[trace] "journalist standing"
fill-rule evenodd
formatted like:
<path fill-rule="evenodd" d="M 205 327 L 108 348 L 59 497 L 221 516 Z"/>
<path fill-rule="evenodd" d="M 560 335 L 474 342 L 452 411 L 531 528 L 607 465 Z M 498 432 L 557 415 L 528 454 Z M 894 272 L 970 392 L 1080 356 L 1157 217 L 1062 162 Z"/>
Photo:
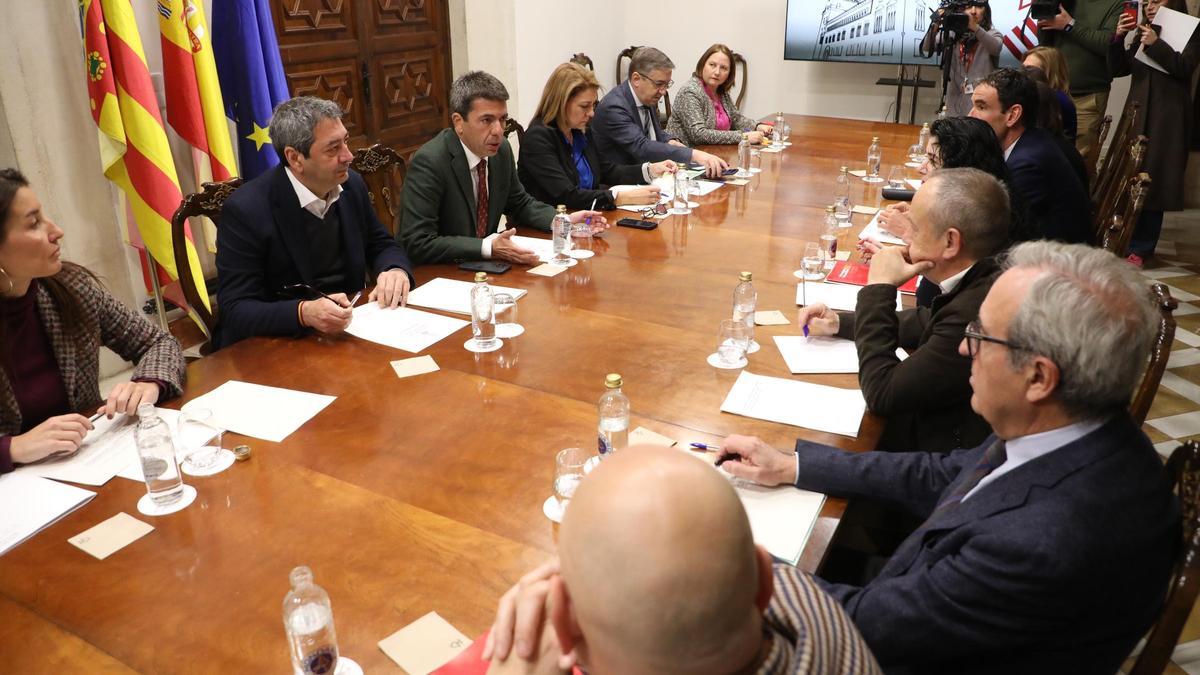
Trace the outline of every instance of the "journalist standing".
<path fill-rule="evenodd" d="M 950 59 L 949 76 L 945 91 L 945 103 L 948 116 L 963 117 L 969 113 L 972 106 L 971 99 L 974 83 L 999 67 L 999 59 L 1003 38 L 1002 34 L 993 27 L 991 9 L 987 0 L 967 0 L 937 10 L 921 44 L 921 49 L 924 54 L 942 53 L 942 59 Z M 967 31 L 947 46 L 947 36 L 942 29 L 946 22 L 947 10 L 955 14 L 960 7 L 967 18 Z"/>

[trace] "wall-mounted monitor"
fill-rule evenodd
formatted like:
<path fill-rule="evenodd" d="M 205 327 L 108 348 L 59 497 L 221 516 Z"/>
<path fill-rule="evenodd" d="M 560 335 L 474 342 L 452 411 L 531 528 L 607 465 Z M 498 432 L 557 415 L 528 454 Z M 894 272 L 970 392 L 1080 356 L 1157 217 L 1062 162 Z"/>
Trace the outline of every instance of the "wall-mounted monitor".
<path fill-rule="evenodd" d="M 930 25 L 932 12 L 943 3 L 937 0 L 787 0 L 785 59 L 796 60 L 922 65 L 937 65 L 938 57 L 922 58 L 919 48 L 921 41 Z M 993 27 L 1002 34 L 1001 65 L 1016 65 L 1024 52 L 1037 45 L 1036 23 L 1028 17 L 1030 0 L 990 0 Z"/>

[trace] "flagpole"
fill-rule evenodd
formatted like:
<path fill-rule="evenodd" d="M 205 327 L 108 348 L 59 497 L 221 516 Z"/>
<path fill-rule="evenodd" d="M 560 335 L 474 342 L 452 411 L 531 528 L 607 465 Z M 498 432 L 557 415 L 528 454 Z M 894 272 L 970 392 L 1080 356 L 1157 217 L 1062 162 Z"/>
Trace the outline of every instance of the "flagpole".
<path fill-rule="evenodd" d="M 162 290 L 159 280 L 155 261 L 148 248 L 144 246 L 141 250 L 147 261 L 148 267 L 151 271 L 150 277 L 152 281 L 153 296 L 155 301 L 156 311 L 160 326 L 164 331 L 169 332 L 169 328 L 166 316 Z"/>

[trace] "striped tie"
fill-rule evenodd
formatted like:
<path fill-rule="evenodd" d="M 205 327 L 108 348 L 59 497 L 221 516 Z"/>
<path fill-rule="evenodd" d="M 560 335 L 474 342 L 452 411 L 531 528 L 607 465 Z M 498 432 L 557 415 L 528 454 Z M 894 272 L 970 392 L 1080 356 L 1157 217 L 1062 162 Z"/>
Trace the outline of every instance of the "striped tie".
<path fill-rule="evenodd" d="M 997 438 L 985 451 L 976 465 L 971 472 L 966 480 L 940 502 L 931 515 L 930 519 L 961 502 L 964 497 L 985 477 L 1006 461 L 1006 449 L 1004 439 Z"/>

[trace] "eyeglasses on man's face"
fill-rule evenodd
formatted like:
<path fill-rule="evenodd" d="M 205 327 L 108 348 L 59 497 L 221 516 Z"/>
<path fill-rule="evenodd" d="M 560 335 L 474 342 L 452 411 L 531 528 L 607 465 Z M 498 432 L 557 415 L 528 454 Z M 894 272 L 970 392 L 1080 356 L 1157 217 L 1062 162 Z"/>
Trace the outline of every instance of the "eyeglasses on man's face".
<path fill-rule="evenodd" d="M 657 80 L 650 78 L 646 73 L 636 72 L 642 79 L 652 84 L 658 90 L 666 90 L 674 85 L 674 80 Z"/>
<path fill-rule="evenodd" d="M 971 358 L 975 358 L 979 352 L 982 341 L 1009 347 L 1009 349 L 1027 351 L 1024 347 L 1012 342 L 987 335 L 983 331 L 980 321 L 977 319 L 968 324 L 964 332 L 964 337 L 967 344 L 968 353 Z"/>

